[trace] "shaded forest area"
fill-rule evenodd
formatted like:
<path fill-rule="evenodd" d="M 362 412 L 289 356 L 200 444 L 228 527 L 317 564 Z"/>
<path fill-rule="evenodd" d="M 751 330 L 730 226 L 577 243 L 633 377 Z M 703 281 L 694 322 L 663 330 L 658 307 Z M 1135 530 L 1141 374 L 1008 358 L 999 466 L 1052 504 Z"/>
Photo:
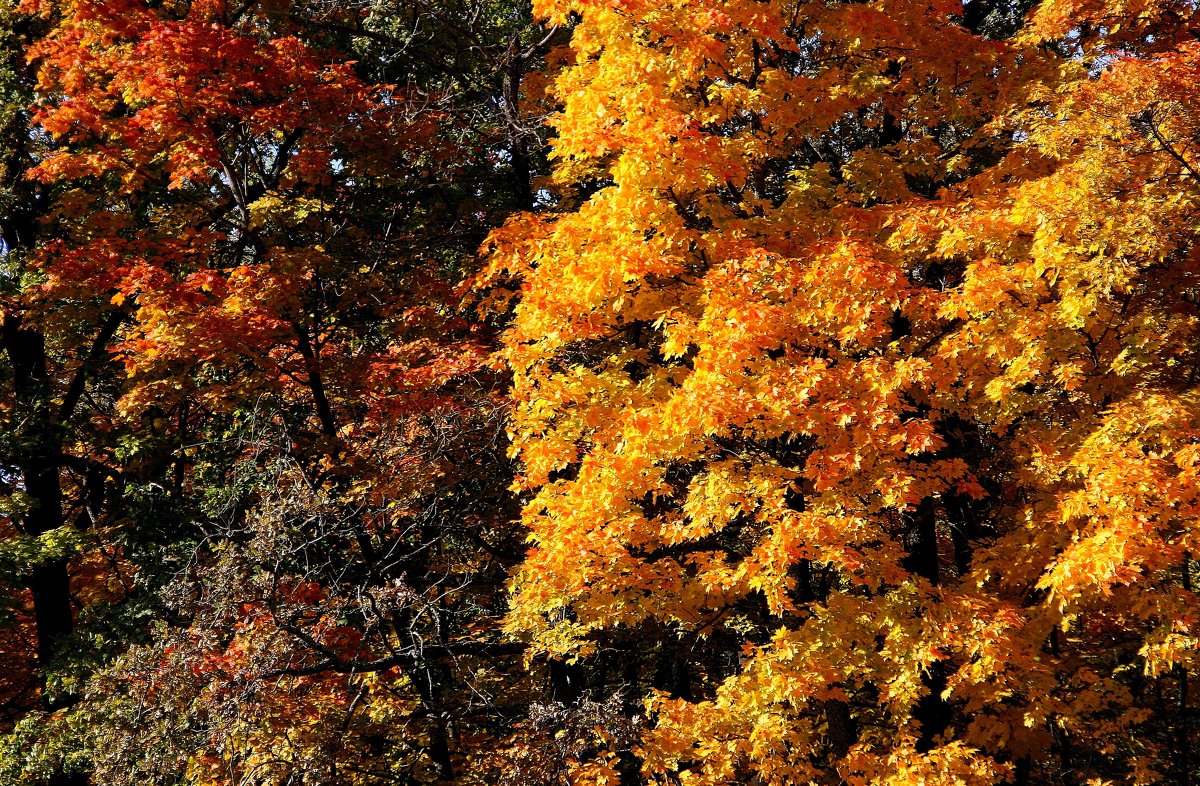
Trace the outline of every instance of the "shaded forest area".
<path fill-rule="evenodd" d="M 0 0 L 0 786 L 802 785 L 1198 784 L 1200 602 L 1200 9 L 1188 0 L 534 0 Z"/>

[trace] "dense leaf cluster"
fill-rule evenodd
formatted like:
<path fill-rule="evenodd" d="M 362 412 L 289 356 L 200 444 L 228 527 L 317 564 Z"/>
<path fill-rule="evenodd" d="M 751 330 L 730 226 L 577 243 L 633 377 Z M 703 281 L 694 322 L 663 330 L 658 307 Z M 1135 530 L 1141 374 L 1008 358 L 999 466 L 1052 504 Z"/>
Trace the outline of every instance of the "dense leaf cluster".
<path fill-rule="evenodd" d="M 505 0 L 0 0 L 0 786 L 403 784 L 1177 784 L 1200 778 L 1193 676 L 1200 661 L 1200 355 L 1200 18 L 1194 0 L 538 0 L 531 6 Z"/>

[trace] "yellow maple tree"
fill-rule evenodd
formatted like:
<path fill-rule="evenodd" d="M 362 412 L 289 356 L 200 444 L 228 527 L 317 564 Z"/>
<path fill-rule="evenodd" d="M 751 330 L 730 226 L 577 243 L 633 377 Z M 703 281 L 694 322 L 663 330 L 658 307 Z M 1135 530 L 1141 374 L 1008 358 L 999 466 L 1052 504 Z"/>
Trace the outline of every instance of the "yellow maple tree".
<path fill-rule="evenodd" d="M 515 219 L 492 235 L 489 285 L 520 282 L 503 358 L 514 372 L 512 430 L 532 547 L 513 582 L 508 628 L 550 661 L 591 666 L 590 690 L 622 685 L 645 720 L 638 744 L 578 757 L 579 780 L 612 784 L 632 771 L 651 783 L 1042 783 L 1047 776 L 1190 782 L 1187 676 L 1194 663 L 1199 609 L 1189 573 L 1197 534 L 1197 225 L 1200 53 L 1191 3 L 1059 0 L 1039 4 L 886 0 L 862 3 L 725 0 L 541 1 L 534 11 L 559 24 L 575 21 L 569 63 L 552 82 L 555 171 L 548 210 Z M 627 662 L 620 680 L 607 678 L 613 651 Z M 1176 711 L 1154 713 L 1171 691 Z"/>

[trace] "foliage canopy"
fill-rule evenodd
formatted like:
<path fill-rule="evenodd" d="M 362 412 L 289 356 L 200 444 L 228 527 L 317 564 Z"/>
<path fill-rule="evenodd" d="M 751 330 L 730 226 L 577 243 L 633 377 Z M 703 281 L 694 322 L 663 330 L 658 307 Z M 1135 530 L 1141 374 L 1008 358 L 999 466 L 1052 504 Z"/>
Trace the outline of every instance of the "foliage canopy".
<path fill-rule="evenodd" d="M 1 6 L 0 491 L 0 653 L 0 784 L 979 784 L 1193 784 L 1200 611 L 1193 572 L 1200 547 L 1200 20 L 1192 0 L 536 0 L 532 6 L 489 1 L 30 0 Z"/>

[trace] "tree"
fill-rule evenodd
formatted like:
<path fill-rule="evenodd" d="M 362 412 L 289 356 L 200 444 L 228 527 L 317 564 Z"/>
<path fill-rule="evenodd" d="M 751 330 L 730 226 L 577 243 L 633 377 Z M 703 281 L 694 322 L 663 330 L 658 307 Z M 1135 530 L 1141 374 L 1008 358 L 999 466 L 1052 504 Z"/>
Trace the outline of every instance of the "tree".
<path fill-rule="evenodd" d="M 560 24 L 576 17 L 570 65 L 552 83 L 556 201 L 545 214 L 520 216 L 492 236 L 490 285 L 520 282 L 504 355 L 514 375 L 512 433 L 533 547 L 516 576 L 508 627 L 598 695 L 620 687 L 634 695 L 625 714 L 645 718 L 636 744 L 618 735 L 576 753 L 575 782 L 846 783 L 1192 782 L 1189 676 L 1195 652 L 1195 391 L 1196 55 L 1192 4 L 1072 2 L 1020 3 L 632 2 L 538 4 L 534 11 Z"/>
<path fill-rule="evenodd" d="M 45 137 L 33 131 L 29 106 L 37 76 L 23 56 L 30 45 L 46 34 L 46 23 L 20 14 L 7 2 L 0 9 L 3 37 L 2 94 L 3 178 L 0 227 L 4 272 L 0 342 L 3 354 L 3 415 L 0 419 L 0 462 L 3 466 L 4 521 L 0 526 L 0 581 L 5 586 L 3 653 L 6 667 L 2 695 L 5 727 L 17 720 L 34 727 L 44 714 L 71 704 L 78 688 L 78 669 L 89 653 L 79 651 L 74 636 L 81 603 L 97 611 L 123 593 L 124 571 L 119 555 L 88 534 L 112 487 L 112 469 L 97 456 L 110 423 L 104 403 L 112 387 L 102 368 L 106 346 L 120 325 L 121 315 L 113 312 L 100 319 L 61 320 L 39 309 L 39 275 L 34 262 L 55 197 L 53 190 L 28 179 L 49 148 Z M 58 784 L 78 781 L 60 771 L 52 780 Z"/>
<path fill-rule="evenodd" d="M 497 643 L 494 623 L 506 568 L 517 556 L 500 427 L 500 377 L 485 367 L 490 333 L 457 314 L 455 286 L 487 228 L 527 192 L 531 149 L 520 167 L 515 144 L 532 145 L 517 116 L 515 87 L 487 113 L 467 114 L 460 86 L 497 93 L 546 42 L 521 13 L 478 5 L 476 17 L 494 23 L 478 61 L 456 63 L 444 50 L 454 8 L 404 41 L 385 3 L 365 15 L 312 4 L 31 2 L 23 19 L 45 33 L 15 50 L 37 64 L 37 114 L 18 130 L 44 144 L 18 182 L 50 194 L 18 295 L 41 327 L 90 338 L 87 391 L 64 380 L 38 400 L 55 407 L 74 396 L 95 404 L 97 425 L 56 430 L 96 466 L 105 495 L 85 498 L 95 519 L 71 530 L 125 561 L 127 596 L 75 638 L 39 636 L 78 661 L 67 700 L 25 716 L 5 742 L 3 774 L 12 780 L 176 781 L 385 782 L 454 778 L 459 768 L 507 733 L 526 679 L 511 645 Z M 355 67 L 335 46 L 354 47 L 371 59 Z M 63 581 L 61 601 L 79 605 L 82 590 Z M 89 658 L 74 658 L 86 632 Z M 76 541 L 58 558 L 64 571 Z"/>

